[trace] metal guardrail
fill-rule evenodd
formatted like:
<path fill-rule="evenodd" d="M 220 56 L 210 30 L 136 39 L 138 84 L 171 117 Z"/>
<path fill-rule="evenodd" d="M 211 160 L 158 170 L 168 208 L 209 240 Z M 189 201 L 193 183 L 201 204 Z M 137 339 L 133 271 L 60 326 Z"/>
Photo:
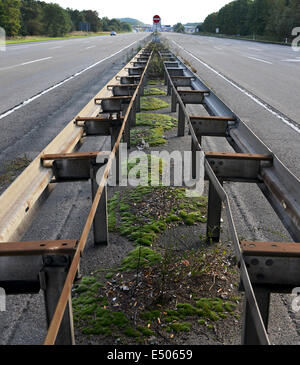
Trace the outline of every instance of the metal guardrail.
<path fill-rule="evenodd" d="M 147 70 L 153 53 L 142 50 L 133 61 L 116 76 L 67 126 L 59 136 L 49 145 L 0 198 L 4 213 L 0 213 L 0 287 L 8 287 L 8 293 L 38 292 L 41 287 L 44 291 L 49 329 L 44 344 L 74 344 L 71 298 L 71 291 L 88 236 L 94 222 L 94 244 L 106 244 L 108 240 L 106 204 L 106 181 L 114 160 L 118 160 L 118 149 L 122 136 L 130 146 L 130 126 L 135 126 L 135 112 L 139 110 L 139 99 L 142 94 Z M 257 183 L 294 239 L 299 239 L 299 181 L 282 164 L 277 158 L 223 102 L 205 86 L 193 72 L 169 51 L 159 53 L 165 61 L 165 80 L 172 95 L 172 111 L 176 111 L 176 105 L 179 104 L 178 136 L 184 135 L 187 121 L 192 140 L 192 152 L 202 151 L 201 138 L 209 135 L 225 137 L 237 153 L 225 154 L 206 153 L 205 164 L 206 177 L 209 181 L 208 236 L 218 242 L 220 234 L 220 216 L 223 201 L 227 214 L 229 229 L 239 263 L 241 274 L 241 283 L 246 295 L 243 344 L 270 344 L 267 332 L 270 292 L 286 289 L 295 284 L 295 273 L 299 274 L 298 263 L 299 245 L 283 251 L 283 243 L 273 243 L 269 249 L 259 243 L 249 243 L 239 242 L 228 197 L 222 185 L 223 181 L 248 181 Z M 93 200 L 92 206 L 79 240 L 24 242 L 4 242 L 12 239 L 26 217 L 45 192 L 50 182 L 58 182 L 91 179 Z M 83 135 L 111 135 L 111 151 L 102 151 L 103 163 L 97 163 L 96 158 L 100 153 L 71 153 Z M 293 253 L 293 272 L 285 274 L 280 286 L 272 278 L 277 264 L 284 269 Z M 186 108 L 188 103 L 202 104 L 211 116 L 190 116 Z M 98 186 L 95 177 L 99 168 L 105 166 L 104 172 Z M 19 278 L 25 264 L 27 273 L 23 281 Z M 252 260 L 257 260 L 258 255 L 263 258 L 263 264 L 254 264 Z M 178 90 L 180 86 L 189 86 L 191 90 Z M 260 253 L 252 248 L 265 247 Z M 197 167 L 194 159 L 192 169 L 194 173 Z M 7 262 L 3 266 L 3 257 Z"/>
<path fill-rule="evenodd" d="M 4 288 L 7 294 L 38 293 L 41 288 L 44 292 L 47 320 L 49 327 L 44 344 L 75 344 L 73 326 L 71 292 L 72 286 L 78 272 L 79 265 L 92 225 L 94 225 L 94 244 L 107 244 L 108 237 L 106 182 L 114 160 L 118 160 L 118 149 L 122 137 L 130 146 L 130 127 L 135 125 L 135 114 L 140 108 L 139 104 L 146 80 L 146 76 L 152 53 L 144 48 L 112 79 L 44 150 L 0 197 L 1 210 L 0 219 L 0 287 Z M 49 188 L 49 184 L 67 181 L 78 181 L 91 179 L 93 200 L 92 205 L 79 241 L 75 240 L 24 242 L 12 242 L 12 237 L 18 237 L 18 231 L 27 218 L 26 213 L 34 208 Z M 111 151 L 83 153 L 73 151 L 83 135 L 111 136 Z M 133 78 L 130 74 L 131 62 L 138 62 L 140 58 L 147 59 Z M 106 167 L 99 183 L 95 180 L 97 173 L 102 166 Z M 99 155 L 104 163 L 97 163 Z"/>
<path fill-rule="evenodd" d="M 185 132 L 185 123 L 187 122 L 192 141 L 192 152 L 203 151 L 201 144 L 202 136 L 216 136 L 225 138 L 237 153 L 233 154 L 224 154 L 205 153 L 205 167 L 206 177 L 209 181 L 209 193 L 207 235 L 214 241 L 219 241 L 220 235 L 220 223 L 222 202 L 225 206 L 229 230 L 240 268 L 241 286 L 245 293 L 246 300 L 244 313 L 243 344 L 270 344 L 267 331 L 270 297 L 270 292 L 291 292 L 295 284 L 295 273 L 299 274 L 299 256 L 293 263 L 293 271 L 290 267 L 290 258 L 295 256 L 295 251 L 300 255 L 300 243 L 292 247 L 288 243 L 278 242 L 269 244 L 258 242 L 243 243 L 239 241 L 232 214 L 228 196 L 222 185 L 224 180 L 228 181 L 253 182 L 257 184 L 294 240 L 300 242 L 300 186 L 300 182 L 244 123 L 238 116 L 234 113 L 178 58 L 171 52 L 167 50 L 159 54 L 164 63 L 165 77 L 165 83 L 168 87 L 168 92 L 172 100 L 171 112 L 176 112 L 178 103 L 178 136 L 183 136 Z M 186 104 L 201 104 L 206 110 L 210 116 L 190 116 L 186 108 Z M 197 169 L 195 157 L 192 168 L 194 178 Z M 278 279 L 278 269 L 282 278 Z M 253 250 L 254 247 L 262 252 Z M 183 86 L 185 90 L 178 90 Z M 191 91 L 186 91 L 188 86 Z"/>

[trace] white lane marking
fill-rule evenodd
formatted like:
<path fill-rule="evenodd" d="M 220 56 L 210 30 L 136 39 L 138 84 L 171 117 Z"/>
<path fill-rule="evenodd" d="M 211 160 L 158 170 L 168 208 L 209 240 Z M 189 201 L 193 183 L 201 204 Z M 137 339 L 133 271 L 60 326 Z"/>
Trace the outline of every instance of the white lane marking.
<path fill-rule="evenodd" d="M 281 120 L 283 122 L 300 134 L 300 127 L 297 126 L 293 124 L 288 120 L 281 115 L 279 114 L 268 106 L 263 103 L 256 97 L 252 94 L 248 92 L 226 77 L 204 62 L 199 59 L 191 53 L 174 41 L 172 39 L 172 42 L 204 66 L 220 77 L 224 80 L 226 81 L 234 87 L 247 96 L 256 103 Z"/>
<path fill-rule="evenodd" d="M 52 57 L 48 57 L 40 59 L 39 59 L 23 63 L 19 65 L 16 66 L 20 66 L 34 63 L 47 60 L 50 59 L 54 58 Z"/>
<path fill-rule="evenodd" d="M 262 51 L 262 49 L 253 47 L 246 47 L 251 50 Z"/>
<path fill-rule="evenodd" d="M 57 46 L 55 47 L 49 48 L 50 50 L 55 49 L 64 48 L 61 46 Z"/>
<path fill-rule="evenodd" d="M 296 59 L 288 59 L 282 60 L 280 61 L 287 62 L 300 62 L 300 59 L 298 58 Z"/>
<path fill-rule="evenodd" d="M 5 70 L 6 70 L 22 66 L 38 62 L 44 61 L 50 59 L 54 58 L 52 57 L 47 57 L 45 58 L 39 59 L 31 61 L 26 62 L 19 64 L 11 66 L 4 67 L 0 68 L 0 71 Z"/>
<path fill-rule="evenodd" d="M 251 59 L 265 63 L 270 64 L 271 64 L 273 63 L 265 60 L 263 60 L 255 57 L 249 56 L 244 56 L 246 57 L 250 59 Z"/>
<path fill-rule="evenodd" d="M 59 87 L 73 79 L 93 68 L 105 61 L 115 56 L 133 45 L 142 40 L 138 40 L 125 47 L 111 55 L 93 64 L 82 70 L 62 81 L 52 86 L 32 97 L 24 101 L 17 106 L 5 112 L 0 115 L 0 120 L 20 109 L 26 105 L 55 89 Z"/>
<path fill-rule="evenodd" d="M 88 49 L 95 48 L 97 46 L 93 45 L 95 46 L 90 46 L 85 49 Z"/>

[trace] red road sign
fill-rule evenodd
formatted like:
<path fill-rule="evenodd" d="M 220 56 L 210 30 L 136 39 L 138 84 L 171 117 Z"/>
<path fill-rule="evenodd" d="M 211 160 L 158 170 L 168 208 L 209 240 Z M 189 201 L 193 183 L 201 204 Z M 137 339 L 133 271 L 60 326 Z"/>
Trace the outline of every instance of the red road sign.
<path fill-rule="evenodd" d="M 155 23 L 159 23 L 161 19 L 159 15 L 155 15 L 153 18 L 153 22 Z"/>

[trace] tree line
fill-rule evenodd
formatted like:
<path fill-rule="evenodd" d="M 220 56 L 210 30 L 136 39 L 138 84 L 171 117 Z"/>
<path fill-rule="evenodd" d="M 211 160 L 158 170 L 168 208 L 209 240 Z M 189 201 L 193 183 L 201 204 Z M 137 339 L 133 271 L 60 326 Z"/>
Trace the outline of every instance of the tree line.
<path fill-rule="evenodd" d="M 30 0 L 0 0 L 0 27 L 5 29 L 7 36 L 47 35 L 51 37 L 62 36 L 70 32 L 84 30 L 93 32 L 108 31 L 113 30 L 117 32 L 128 31 L 132 31 L 132 27 L 129 23 L 121 21 L 117 19 L 109 19 L 105 17 L 100 18 L 97 11 L 89 10 L 82 10 L 84 11 L 74 10 L 69 8 L 65 9 L 54 3 L 47 3 L 42 1 Z"/>
<path fill-rule="evenodd" d="M 228 35 L 253 36 L 253 35 L 264 36 L 281 41 L 285 40 L 286 38 L 291 39 L 293 27 L 300 27 L 300 0 L 235 0 L 224 6 L 217 12 L 207 16 L 203 24 L 198 26 L 198 32 L 204 32 L 215 33 L 217 28 L 219 28 L 219 33 Z"/>

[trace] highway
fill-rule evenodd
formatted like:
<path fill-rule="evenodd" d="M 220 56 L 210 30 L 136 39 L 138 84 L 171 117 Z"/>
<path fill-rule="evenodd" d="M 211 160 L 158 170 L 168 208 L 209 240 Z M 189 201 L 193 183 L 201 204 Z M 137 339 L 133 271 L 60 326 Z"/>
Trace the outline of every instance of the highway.
<path fill-rule="evenodd" d="M 296 77 L 300 70 L 300 55 L 288 47 L 261 43 L 176 34 L 164 33 L 162 38 L 167 41 L 174 53 L 190 64 L 204 83 L 222 99 L 247 125 L 279 158 L 299 179 L 300 175 L 300 166 L 299 162 L 300 148 L 300 109 L 299 100 L 300 80 Z M 224 187 L 229 197 L 235 223 L 239 238 L 254 241 L 279 241 L 288 242 L 292 239 L 256 185 L 244 183 L 225 183 Z M 282 344 L 299 344 L 300 326 L 300 313 L 292 313 L 289 309 L 290 297 L 279 294 L 272 294 L 272 299 L 269 330 L 271 341 Z M 204 151 L 225 152 L 235 152 L 223 138 L 213 137 L 204 137 L 202 145 Z M 202 115 L 204 109 L 195 105 L 188 105 L 190 115 Z M 222 241 L 231 240 L 224 222 Z M 226 223 L 225 212 L 222 216 Z"/>
<path fill-rule="evenodd" d="M 128 59 L 128 51 L 139 45 L 135 43 L 148 35 L 141 33 L 62 41 L 56 41 L 34 44 L 9 46 L 5 54 L 0 53 L 0 120 L 1 126 L 0 151 L 0 174 L 2 161 L 10 161 L 25 154 L 32 160 L 81 109 L 122 67 Z M 297 77 L 300 67 L 300 56 L 288 47 L 260 43 L 165 33 L 162 38 L 167 39 L 173 51 L 186 60 L 196 69 L 199 76 L 256 134 L 283 162 L 296 176 L 300 176 L 299 156 L 300 148 L 300 110 L 299 99 L 300 81 Z M 59 184 L 49 198 L 41 207 L 38 215 L 22 240 L 79 238 L 82 229 L 83 218 L 90 209 L 90 184 Z M 252 240 L 289 240 L 288 234 L 256 186 L 252 184 L 224 184 L 231 198 L 232 208 L 239 236 Z M 42 292 L 40 295 L 12 296 L 8 298 L 9 315 L 0 315 L 0 344 L 40 344 L 46 333 Z M 272 298 L 271 334 L 272 342 L 283 344 L 299 344 L 300 318 L 293 318 L 287 310 L 286 299 L 274 294 Z M 130 246 L 125 239 L 113 238 L 107 250 L 98 250 L 96 255 L 91 239 L 84 261 L 83 270 L 92 267 L 113 266 Z M 231 151 L 222 138 L 204 138 L 205 151 Z M 91 138 L 83 146 L 83 151 L 93 151 L 107 148 L 107 141 Z M 191 106 L 190 111 L 197 115 L 198 107 Z M 182 139 L 190 147 L 190 136 Z M 226 218 L 223 211 L 223 218 L 226 225 Z"/>
<path fill-rule="evenodd" d="M 167 39 L 171 47 L 194 67 L 200 77 L 254 132 L 282 161 L 296 176 L 300 177 L 299 155 L 300 151 L 300 107 L 299 100 L 300 80 L 298 76 L 300 71 L 300 53 L 293 51 L 291 47 L 253 42 L 169 33 L 164 33 L 163 38 Z"/>
<path fill-rule="evenodd" d="M 0 52 L 0 119 L 1 127 L 0 150 L 0 161 L 10 161 L 14 158 L 26 154 L 28 158 L 33 159 L 81 109 L 123 66 L 131 58 L 132 52 L 138 48 L 139 44 L 148 34 L 144 33 L 131 33 L 114 36 L 104 36 L 20 44 L 7 46 L 6 52 Z M 2 163 L 0 162 L 0 172 Z"/>

